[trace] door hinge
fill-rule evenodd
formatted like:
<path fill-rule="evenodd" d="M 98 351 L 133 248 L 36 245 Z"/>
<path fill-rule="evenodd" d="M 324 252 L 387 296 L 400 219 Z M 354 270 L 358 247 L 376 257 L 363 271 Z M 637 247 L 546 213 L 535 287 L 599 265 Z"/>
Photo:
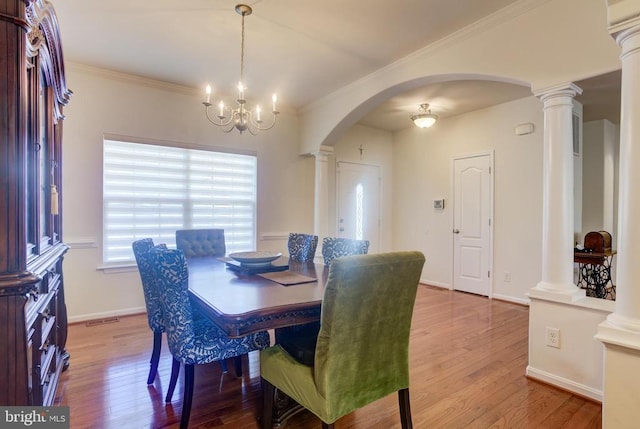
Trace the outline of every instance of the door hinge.
<path fill-rule="evenodd" d="M 491 218 L 489 218 L 488 221 L 488 225 L 491 226 Z"/>
<path fill-rule="evenodd" d="M 488 278 L 490 278 L 490 271 L 488 271 L 487 276 L 488 274 Z"/>
<path fill-rule="evenodd" d="M 489 167 L 489 173 L 490 175 L 492 171 L 492 167 Z"/>

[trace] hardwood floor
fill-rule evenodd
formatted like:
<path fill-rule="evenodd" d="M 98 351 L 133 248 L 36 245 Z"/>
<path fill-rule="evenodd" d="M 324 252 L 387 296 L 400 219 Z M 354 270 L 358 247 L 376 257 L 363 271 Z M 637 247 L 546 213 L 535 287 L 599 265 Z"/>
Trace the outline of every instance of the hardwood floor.
<path fill-rule="evenodd" d="M 414 428 L 572 428 L 601 428 L 601 405 L 526 378 L 528 339 L 528 307 L 427 286 L 420 286 L 413 318 L 410 352 L 411 406 Z M 70 325 L 67 348 L 71 356 L 70 367 L 63 375 L 57 392 L 56 405 L 70 405 L 71 428 L 177 428 L 180 418 L 182 399 L 182 374 L 171 404 L 165 405 L 164 398 L 170 373 L 171 357 L 165 342 L 163 347 L 158 376 L 153 386 L 146 386 L 152 340 L 145 315 L 121 317 L 117 322 L 93 325 L 79 324 Z M 258 352 L 252 352 L 244 362 L 242 379 L 236 378 L 229 361 L 230 372 L 224 375 L 217 363 L 197 367 L 191 428 L 258 428 L 257 418 L 261 402 Z M 400 428 L 397 395 L 391 395 L 338 420 L 336 429 Z M 322 423 L 306 410 L 287 421 L 286 429 L 319 429 Z"/>

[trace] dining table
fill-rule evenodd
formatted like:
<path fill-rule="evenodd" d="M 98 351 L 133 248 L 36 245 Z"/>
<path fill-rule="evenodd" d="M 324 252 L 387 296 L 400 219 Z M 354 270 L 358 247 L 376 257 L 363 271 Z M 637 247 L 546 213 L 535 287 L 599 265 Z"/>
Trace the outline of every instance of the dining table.
<path fill-rule="evenodd" d="M 263 267 L 244 267 L 229 258 L 209 257 L 193 257 L 187 259 L 189 274 L 189 291 L 192 305 L 209 318 L 230 337 L 235 338 L 260 331 L 303 324 L 320 320 L 321 305 L 329 269 L 323 265 L 310 262 L 294 262 L 283 256 Z"/>
<path fill-rule="evenodd" d="M 264 266 L 246 267 L 227 257 L 193 257 L 187 259 L 189 274 L 189 292 L 192 305 L 212 321 L 230 337 L 236 338 L 260 331 L 304 324 L 320 320 L 322 299 L 328 275 L 329 267 L 311 262 L 294 262 L 283 256 Z M 305 409 L 282 392 L 276 390 L 275 395 L 272 422 L 273 427 L 281 427 L 287 419 Z"/>

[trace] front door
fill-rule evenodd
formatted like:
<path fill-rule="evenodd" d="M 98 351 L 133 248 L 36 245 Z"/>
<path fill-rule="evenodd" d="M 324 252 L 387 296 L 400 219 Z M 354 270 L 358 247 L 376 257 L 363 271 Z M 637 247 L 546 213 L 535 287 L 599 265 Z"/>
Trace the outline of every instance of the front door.
<path fill-rule="evenodd" d="M 345 162 L 337 162 L 337 222 L 337 236 L 343 238 L 366 240 L 370 241 L 369 253 L 376 253 L 379 248 L 380 209 L 379 204 L 380 186 L 379 167 L 375 166 Z"/>
<path fill-rule="evenodd" d="M 491 220 L 492 208 L 491 170 L 492 157 L 488 154 L 454 159 L 454 220 L 453 224 L 454 260 L 453 289 L 488 296 L 490 291 Z"/>

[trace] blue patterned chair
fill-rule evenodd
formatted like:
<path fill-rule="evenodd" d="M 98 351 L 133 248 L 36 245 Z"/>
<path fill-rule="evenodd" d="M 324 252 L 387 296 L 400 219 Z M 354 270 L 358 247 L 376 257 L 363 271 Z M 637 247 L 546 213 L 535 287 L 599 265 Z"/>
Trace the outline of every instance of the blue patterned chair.
<path fill-rule="evenodd" d="M 322 250 L 323 259 L 325 265 L 329 265 L 334 259 L 339 257 L 356 255 L 368 253 L 369 244 L 369 240 L 357 240 L 344 238 L 326 237 L 323 239 Z"/>
<path fill-rule="evenodd" d="M 225 256 L 226 252 L 226 246 L 224 233 L 224 229 L 191 229 L 189 230 L 177 230 L 175 234 L 177 248 L 184 251 L 186 258 L 196 257 L 213 256 Z"/>
<path fill-rule="evenodd" d="M 210 229 L 189 229 L 177 230 L 175 234 L 176 243 L 176 247 L 184 252 L 187 258 L 198 257 L 207 257 L 211 256 L 220 257 L 226 255 L 226 245 L 224 233 L 224 229 L 218 229 L 212 228 Z M 236 375 L 242 377 L 242 361 L 240 355 L 234 359 Z M 227 373 L 227 365 L 225 360 L 220 361 L 223 372 Z"/>
<path fill-rule="evenodd" d="M 299 262 L 312 262 L 314 259 L 318 242 L 318 236 L 314 235 L 299 233 L 290 233 L 288 240 L 288 250 L 290 259 Z"/>
<path fill-rule="evenodd" d="M 359 255 L 337 259 L 330 266 L 322 304 L 321 327 L 314 352 L 314 361 L 310 366 L 300 363 L 278 344 L 260 351 L 260 359 L 263 394 L 262 429 L 271 429 L 275 389 L 278 389 L 321 419 L 323 428 L 334 428 L 335 420 L 392 393 L 398 393 L 401 425 L 403 429 L 412 429 L 409 392 L 409 342 L 412 317 L 418 284 L 425 260 L 423 253 L 405 251 L 370 255 Z"/>
<path fill-rule="evenodd" d="M 155 288 L 153 284 L 154 280 L 154 274 L 146 259 L 141 259 L 142 256 L 154 247 L 154 242 L 150 237 L 132 242 L 132 248 L 134 253 L 142 283 L 149 326 L 153 333 L 153 348 L 150 363 L 150 369 L 147 382 L 150 386 L 154 382 L 157 372 L 161 350 L 162 340 L 162 335 L 165 331 L 165 329 L 160 301 Z M 166 245 L 161 244 L 157 246 L 166 248 Z M 173 372 L 170 379 L 174 378 Z M 178 374 L 175 374 L 176 379 Z"/>
<path fill-rule="evenodd" d="M 187 429 L 189 421 L 194 387 L 194 366 L 243 355 L 251 351 L 265 349 L 270 343 L 269 333 L 263 331 L 240 338 L 229 338 L 219 328 L 203 319 L 195 322 L 188 294 L 188 273 L 187 262 L 183 251 L 177 250 L 153 248 L 141 257 L 148 258 L 148 262 L 155 272 L 157 290 L 161 303 L 168 344 L 174 359 L 174 365 L 185 364 L 185 375 L 183 405 L 180 429 Z"/>

